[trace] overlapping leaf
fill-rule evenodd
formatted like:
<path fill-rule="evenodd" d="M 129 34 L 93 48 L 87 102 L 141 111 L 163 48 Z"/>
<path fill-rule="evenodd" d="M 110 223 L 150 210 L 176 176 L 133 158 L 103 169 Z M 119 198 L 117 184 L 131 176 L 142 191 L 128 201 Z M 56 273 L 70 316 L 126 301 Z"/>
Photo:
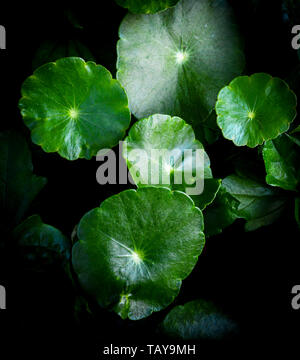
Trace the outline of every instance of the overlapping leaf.
<path fill-rule="evenodd" d="M 119 30 L 117 77 L 125 88 L 128 95 L 131 112 L 139 119 L 158 113 L 181 117 L 193 126 L 198 138 L 201 142 L 214 141 L 217 131 L 214 120 L 211 116 L 219 90 L 243 70 L 244 59 L 238 33 L 233 20 L 231 10 L 225 0 L 181 0 L 176 6 L 161 13 L 152 15 L 136 15 L 128 14 L 123 21 Z"/>
<path fill-rule="evenodd" d="M 165 115 L 153 115 L 134 124 L 130 130 L 128 136 L 125 140 L 123 154 L 126 160 L 132 177 L 138 186 L 164 186 L 174 190 L 178 190 L 186 192 L 191 190 L 196 193 L 196 187 L 199 186 L 199 193 L 192 197 L 196 204 L 202 209 L 207 205 L 212 202 L 219 188 L 219 181 L 212 178 L 209 159 L 201 143 L 195 139 L 195 135 L 191 126 L 185 123 L 185 121 L 177 117 L 172 117 Z M 201 151 L 198 158 L 196 155 L 197 150 Z"/>
<path fill-rule="evenodd" d="M 85 215 L 80 222 L 78 229 L 78 235 L 79 241 L 74 245 L 72 258 L 74 268 L 78 276 L 79 281 L 85 290 L 96 299 L 101 306 L 113 308 L 122 318 L 140 319 L 150 315 L 154 311 L 159 311 L 171 303 L 177 295 L 181 285 L 181 281 L 189 275 L 195 265 L 204 245 L 203 224 L 203 219 L 201 211 L 195 207 L 190 198 L 181 192 L 173 192 L 166 188 L 147 187 L 136 190 L 127 190 L 104 201 L 99 208 L 94 209 Z"/>

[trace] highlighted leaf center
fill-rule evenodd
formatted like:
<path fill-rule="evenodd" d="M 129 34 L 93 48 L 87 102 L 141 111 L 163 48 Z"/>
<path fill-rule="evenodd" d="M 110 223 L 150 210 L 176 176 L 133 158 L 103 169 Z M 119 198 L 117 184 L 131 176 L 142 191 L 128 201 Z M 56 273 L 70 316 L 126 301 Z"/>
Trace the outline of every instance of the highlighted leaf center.
<path fill-rule="evenodd" d="M 134 263 L 138 264 L 142 262 L 143 258 L 142 254 L 141 254 L 137 252 L 132 252 L 131 257 L 134 262 Z"/>
<path fill-rule="evenodd" d="M 72 107 L 69 111 L 69 114 L 70 118 L 74 119 L 78 118 L 79 114 L 79 111 L 77 109 L 73 108 Z"/>
<path fill-rule="evenodd" d="M 248 113 L 248 117 L 251 119 L 254 119 L 255 117 L 255 113 L 251 111 Z"/>
<path fill-rule="evenodd" d="M 180 51 L 176 53 L 176 62 L 179 64 L 181 64 L 187 61 L 188 57 L 188 53 L 185 51 Z"/>

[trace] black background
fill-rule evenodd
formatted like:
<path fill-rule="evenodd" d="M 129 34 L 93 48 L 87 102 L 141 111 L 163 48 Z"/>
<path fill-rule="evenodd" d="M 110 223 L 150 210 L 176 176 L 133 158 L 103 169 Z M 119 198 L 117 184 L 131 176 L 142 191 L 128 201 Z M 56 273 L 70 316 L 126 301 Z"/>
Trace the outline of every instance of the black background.
<path fill-rule="evenodd" d="M 156 334 L 157 326 L 172 306 L 198 298 L 212 300 L 239 322 L 241 330 L 240 337 L 224 345 L 229 352 L 239 353 L 241 357 L 250 352 L 256 355 L 263 353 L 269 354 L 283 349 L 297 355 L 297 345 L 300 335 L 300 312 L 291 309 L 291 287 L 300 282 L 299 265 L 299 234 L 293 218 L 292 208 L 281 219 L 271 226 L 263 228 L 253 233 L 245 233 L 242 220 L 227 229 L 221 235 L 209 239 L 194 271 L 184 282 L 179 297 L 168 309 L 139 322 L 123 321 L 115 314 L 102 310 L 91 304 L 94 314 L 93 318 L 85 313 L 81 314 L 79 323 L 75 321 L 73 314 L 74 292 L 66 276 L 58 270 L 53 269 L 46 273 L 37 273 L 25 269 L 19 259 L 17 250 L 12 240 L 6 237 L 6 248 L 0 253 L 0 283 L 7 288 L 7 310 L 0 312 L 0 358 L 9 359 L 16 355 L 23 359 L 54 357 L 94 359 L 103 350 L 103 344 L 140 344 L 169 342 Z M 126 12 L 112 1 L 99 1 L 95 3 L 83 2 L 69 6 L 53 2 L 41 2 L 37 4 L 7 4 L 0 9 L 0 23 L 7 28 L 7 50 L 0 50 L 1 129 L 15 128 L 24 133 L 32 150 L 35 173 L 48 178 L 48 183 L 32 205 L 29 214 L 39 213 L 45 223 L 55 226 L 68 236 L 84 214 L 110 196 L 123 190 L 126 186 L 111 185 L 101 186 L 97 184 L 95 176 L 98 165 L 96 160 L 79 160 L 72 162 L 63 159 L 56 154 L 47 154 L 30 142 L 30 134 L 23 124 L 17 106 L 22 82 L 32 73 L 32 60 L 39 45 L 46 39 L 79 39 L 90 48 L 97 62 L 105 66 L 115 75 L 116 45 L 119 25 Z M 232 4 L 245 40 L 246 66 L 245 73 L 266 72 L 272 75 L 295 80 L 298 60 L 296 51 L 291 48 L 291 23 L 283 20 L 281 1 L 232 0 Z M 207 147 L 215 177 L 224 177 L 234 170 L 229 156 L 237 151 L 231 143 L 221 139 L 216 145 Z M 69 8 L 83 26 L 83 30 L 74 29 L 67 20 L 66 12 Z M 216 350 L 213 344 L 203 344 L 198 353 Z M 241 149 L 240 154 L 255 159 L 253 150 Z M 7 352 L 2 358 L 4 347 Z"/>

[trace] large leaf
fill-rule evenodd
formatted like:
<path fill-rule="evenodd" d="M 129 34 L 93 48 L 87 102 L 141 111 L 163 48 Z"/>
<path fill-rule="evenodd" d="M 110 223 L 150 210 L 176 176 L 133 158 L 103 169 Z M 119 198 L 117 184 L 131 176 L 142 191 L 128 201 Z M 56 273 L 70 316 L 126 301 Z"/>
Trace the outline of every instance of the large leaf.
<path fill-rule="evenodd" d="M 239 36 L 233 22 L 231 11 L 225 0 L 181 0 L 176 6 L 161 13 L 152 15 L 136 15 L 128 14 L 123 21 L 119 30 L 117 77 L 125 88 L 128 95 L 131 112 L 139 119 L 158 113 L 181 117 L 192 125 L 200 141 L 210 140 L 212 136 L 216 131 L 214 122 L 210 115 L 215 104 L 218 91 L 242 71 L 244 59 L 239 40 Z"/>
<path fill-rule="evenodd" d="M 100 207 L 89 212 L 81 219 L 78 229 L 78 235 L 79 241 L 73 246 L 73 265 L 79 280 L 84 289 L 97 300 L 101 306 L 113 308 L 123 318 L 140 319 L 150 315 L 154 311 L 159 311 L 171 303 L 177 295 L 181 285 L 181 281 L 187 277 L 193 269 L 204 246 L 203 219 L 201 211 L 195 207 L 190 198 L 181 192 L 173 192 L 166 188 L 147 187 L 136 190 L 127 190 L 104 201 Z"/>
<path fill-rule="evenodd" d="M 151 14 L 164 10 L 175 5 L 180 0 L 116 0 L 117 3 L 121 6 L 130 10 L 132 13 Z"/>
<path fill-rule="evenodd" d="M 0 134 L 0 198 L 1 220 L 1 228 L 11 229 L 20 222 L 33 200 L 47 182 L 46 178 L 39 177 L 33 174 L 33 167 L 31 158 L 31 154 L 25 139 L 19 134 L 12 132 L 5 132 Z"/>
<path fill-rule="evenodd" d="M 274 139 L 283 132 L 287 131 L 296 114 L 296 106 L 297 100 L 295 95 L 284 81 L 278 78 L 274 78 L 267 74 L 261 73 L 250 76 L 244 76 L 238 77 L 231 82 L 229 86 L 224 87 L 219 94 L 216 106 L 217 118 L 217 122 L 223 133 L 224 137 L 232 141 L 238 146 L 245 146 L 254 147 L 262 143 L 266 140 Z"/>
<path fill-rule="evenodd" d="M 204 212 L 205 233 L 206 237 L 210 237 L 214 235 L 221 234 L 222 230 L 229 226 L 238 218 L 237 211 L 239 205 L 239 201 L 227 192 L 225 188 L 221 186 L 221 187 L 211 205 L 207 206 Z"/>
<path fill-rule="evenodd" d="M 298 184 L 300 179 L 300 149 L 285 133 L 276 139 L 265 143 L 263 150 L 263 156 L 267 173 L 266 182 L 271 185 L 280 187 L 287 190 L 296 190 Z"/>
<path fill-rule="evenodd" d="M 129 132 L 128 136 L 125 140 L 123 153 L 127 163 L 132 178 L 139 187 L 144 186 L 164 186 L 174 190 L 187 191 L 185 190 L 196 187 L 196 181 L 204 185 L 204 189 L 200 191 L 201 195 L 193 196 L 193 199 L 203 208 L 214 199 L 215 195 L 218 190 L 219 186 L 218 180 L 211 179 L 212 175 L 209 158 L 200 142 L 195 139 L 195 135 L 191 126 L 187 124 L 181 118 L 164 115 L 153 115 L 148 118 L 140 120 L 133 125 Z M 198 162 L 195 154 L 196 150 L 201 150 L 201 155 Z M 204 183 L 204 179 L 211 180 Z"/>
<path fill-rule="evenodd" d="M 26 79 L 22 87 L 22 96 L 19 105 L 25 124 L 30 128 L 33 142 L 41 146 L 45 152 L 58 152 L 61 156 L 71 160 L 83 157 L 89 159 L 101 149 L 113 147 L 122 139 L 130 122 L 130 116 L 126 94 L 117 80 L 113 80 L 109 71 L 103 67 L 92 62 L 85 62 L 80 58 L 64 58 L 53 63 L 49 63 L 37 69 L 32 76 Z"/>
<path fill-rule="evenodd" d="M 21 254 L 25 261 L 28 265 L 35 268 L 35 270 L 44 270 L 49 266 L 55 264 L 66 265 L 70 258 L 71 248 L 71 242 L 57 229 L 49 225 L 43 223 L 41 219 L 38 215 L 33 215 L 17 226 L 14 232 L 14 236 L 18 243 L 18 245 L 21 250 Z"/>
<path fill-rule="evenodd" d="M 278 219 L 283 212 L 287 203 L 287 197 L 279 190 L 271 188 L 252 180 L 234 175 L 231 175 L 224 179 L 222 183 L 227 192 L 240 202 L 237 211 L 237 216 L 247 220 L 245 227 L 246 231 L 250 231 L 255 230 L 263 226 L 269 225 Z"/>
<path fill-rule="evenodd" d="M 232 336 L 236 334 L 238 330 L 237 324 L 213 304 L 210 302 L 203 300 L 196 300 L 186 303 L 185 305 L 176 307 L 171 310 L 164 320 L 161 327 L 163 332 L 170 337 L 182 340 L 221 340 Z"/>

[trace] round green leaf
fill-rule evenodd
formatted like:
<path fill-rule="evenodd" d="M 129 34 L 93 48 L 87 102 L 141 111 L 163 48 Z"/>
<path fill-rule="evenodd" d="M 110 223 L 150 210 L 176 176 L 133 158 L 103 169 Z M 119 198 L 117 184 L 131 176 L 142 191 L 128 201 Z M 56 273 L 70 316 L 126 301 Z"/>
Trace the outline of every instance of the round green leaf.
<path fill-rule="evenodd" d="M 238 330 L 237 324 L 210 302 L 202 300 L 197 300 L 186 303 L 185 305 L 173 308 L 163 321 L 162 325 L 162 329 L 164 333 L 171 337 L 182 340 L 218 340 L 226 338 L 236 334 Z"/>
<path fill-rule="evenodd" d="M 300 179 L 300 171 L 299 167 L 300 159 L 300 153 L 299 148 L 291 138 L 285 134 L 283 134 L 275 139 L 266 142 L 263 149 L 263 156 L 267 174 L 266 181 L 269 185 L 278 186 L 286 190 L 296 190 Z"/>
<path fill-rule="evenodd" d="M 204 246 L 203 219 L 201 211 L 195 206 L 190 198 L 181 192 L 173 192 L 166 188 L 147 187 L 136 190 L 128 190 L 109 198 L 102 203 L 100 207 L 89 212 L 81 219 L 78 229 L 78 235 L 79 241 L 73 246 L 73 266 L 83 288 L 98 301 L 101 306 L 113 308 L 122 318 L 139 319 L 149 316 L 153 311 L 158 311 L 169 305 L 177 295 L 180 289 L 181 281 L 187 277 L 193 269 Z"/>
<path fill-rule="evenodd" d="M 130 116 L 126 94 L 117 80 L 113 80 L 109 71 L 103 67 L 92 62 L 85 62 L 80 58 L 63 58 L 54 63 L 49 63 L 37 69 L 32 76 L 26 79 L 22 87 L 22 97 L 19 104 L 24 121 L 31 131 L 32 141 L 41 146 L 45 152 L 58 152 L 61 156 L 71 160 L 84 157 L 88 159 L 95 155 L 100 149 L 109 148 L 115 145 L 122 139 L 130 121 Z"/>
<path fill-rule="evenodd" d="M 254 147 L 262 143 L 266 140 L 274 139 L 279 135 L 289 129 L 290 124 L 294 119 L 296 115 L 296 106 L 297 100 L 295 95 L 284 81 L 278 78 L 274 78 L 267 74 L 261 73 L 250 76 L 242 76 L 235 79 L 227 86 L 220 91 L 216 107 L 217 117 L 217 122 L 223 133 L 224 137 L 232 141 L 238 146 L 245 146 Z"/>
<path fill-rule="evenodd" d="M 166 9 L 171 7 L 175 5 L 180 0 L 116 0 L 117 3 L 121 6 L 128 9 L 133 13 L 140 14 L 152 14 Z"/>
<path fill-rule="evenodd" d="M 173 190 L 177 190 L 185 192 L 189 188 L 195 188 L 198 182 L 202 181 L 204 187 L 201 195 L 196 195 L 192 197 L 196 204 L 202 209 L 213 200 L 219 188 L 219 184 L 218 180 L 212 178 L 212 173 L 210 167 L 210 161 L 208 156 L 204 150 L 203 145 L 196 139 L 192 127 L 180 118 L 157 114 L 141 120 L 137 122 L 132 126 L 126 139 L 125 138 L 123 155 L 125 158 L 131 175 L 137 186 L 161 186 L 168 187 Z M 196 163 L 195 150 L 202 150 L 203 158 L 203 162 Z M 143 151 L 145 155 L 139 152 Z"/>
<path fill-rule="evenodd" d="M 123 21 L 119 30 L 117 77 L 125 88 L 128 95 L 131 112 L 139 119 L 158 113 L 181 117 L 192 124 L 200 141 L 212 139 L 211 132 L 216 132 L 211 115 L 219 90 L 243 70 L 244 59 L 237 31 L 233 21 L 231 11 L 225 0 L 181 0 L 176 6 L 161 13 L 152 15 L 136 15 L 128 14 Z"/>

